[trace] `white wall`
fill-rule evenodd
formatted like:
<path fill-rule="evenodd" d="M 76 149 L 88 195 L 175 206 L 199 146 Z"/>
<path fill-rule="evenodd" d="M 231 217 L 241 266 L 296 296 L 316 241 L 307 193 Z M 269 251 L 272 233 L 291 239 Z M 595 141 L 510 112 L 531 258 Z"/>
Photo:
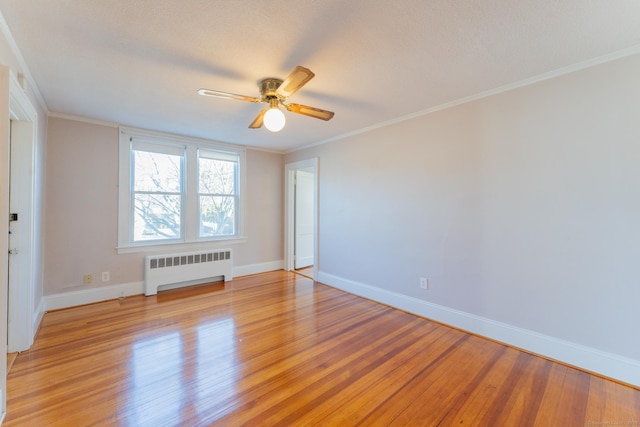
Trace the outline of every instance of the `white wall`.
<path fill-rule="evenodd" d="M 320 248 L 319 280 L 395 305 L 595 371 L 640 385 L 640 342 L 637 338 L 640 266 L 640 55 L 635 55 L 308 149 L 286 155 L 285 162 L 319 156 L 320 201 L 319 238 Z M 429 291 L 419 289 L 419 276 L 429 277 Z"/>
<path fill-rule="evenodd" d="M 67 305 L 63 295 L 72 291 L 74 297 L 69 304 L 87 302 L 91 299 L 76 298 L 79 292 L 96 292 L 103 287 L 112 288 L 141 283 L 144 278 L 143 261 L 144 253 L 117 255 L 118 151 L 118 127 L 52 116 L 49 120 L 46 183 L 46 228 L 44 293 L 49 297 L 56 296 L 55 307 Z M 247 193 L 246 230 L 249 241 L 233 245 L 235 274 L 282 267 L 283 247 L 282 239 L 283 193 L 283 176 L 282 155 L 261 151 L 247 150 Z M 110 271 L 110 282 L 102 283 L 100 279 L 102 271 Z M 94 283 L 87 285 L 82 281 L 85 274 L 93 274 Z M 111 294 L 107 290 L 99 295 L 119 296 L 119 290 Z M 125 289 L 138 289 L 137 293 L 141 293 L 141 286 L 129 286 Z"/>

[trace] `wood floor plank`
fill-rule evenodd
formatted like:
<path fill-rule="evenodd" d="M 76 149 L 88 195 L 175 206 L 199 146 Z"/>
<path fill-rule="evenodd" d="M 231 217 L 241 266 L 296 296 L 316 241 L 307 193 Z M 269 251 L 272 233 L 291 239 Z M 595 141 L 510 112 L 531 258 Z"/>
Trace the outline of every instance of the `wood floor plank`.
<path fill-rule="evenodd" d="M 417 392 L 415 401 L 394 419 L 392 425 L 438 425 L 442 423 L 445 416 L 456 407 L 457 402 L 465 399 L 470 390 L 478 384 L 486 373 L 486 365 L 495 362 L 494 356 L 503 350 L 499 345 L 477 337 L 471 336 L 456 347 L 442 362 L 441 366 L 434 366 L 426 376 L 415 377 L 414 381 Z M 430 384 L 426 388 L 425 384 Z"/>
<path fill-rule="evenodd" d="M 606 422 L 640 426 L 640 391 L 365 299 L 322 285 L 300 275 L 281 271 L 240 278 L 235 281 L 162 292 L 154 297 L 139 296 L 47 313 L 32 349 L 16 356 L 7 380 L 7 426 L 226 426 L 247 425 L 324 426 L 387 425 L 546 426 L 601 425 Z"/>
<path fill-rule="evenodd" d="M 368 414 L 359 423 L 363 425 L 388 425 L 407 411 L 411 411 L 418 406 L 427 412 L 429 410 L 417 398 L 430 389 L 433 384 L 442 379 L 446 378 L 453 369 L 453 365 L 445 363 L 450 354 L 471 337 L 457 330 L 451 330 L 444 336 L 448 339 L 439 347 L 433 348 L 438 342 L 428 349 L 433 351 L 431 357 L 414 367 L 411 378 L 399 389 L 382 404 Z"/>
<path fill-rule="evenodd" d="M 299 417 L 299 422 L 308 425 L 319 425 L 330 416 L 337 425 L 352 425 L 371 411 L 383 403 L 391 395 L 399 390 L 414 374 L 416 364 L 424 364 L 426 359 L 423 355 L 423 350 L 426 342 L 435 339 L 437 335 L 443 335 L 447 332 L 434 324 L 428 325 L 432 328 L 425 327 L 419 322 L 417 326 L 412 328 L 408 333 L 398 337 L 393 341 L 386 352 L 380 354 L 380 358 L 375 360 L 375 365 L 372 369 L 343 385 L 321 402 L 317 402 L 311 407 L 288 414 L 285 421 Z"/>
<path fill-rule="evenodd" d="M 640 407 L 640 396 L 631 388 L 620 388 L 616 383 L 597 377 L 592 377 L 590 381 L 589 397 L 587 405 L 587 412 L 585 418 L 592 426 L 607 421 L 613 424 L 614 422 L 629 426 L 640 425 L 640 420 L 637 420 L 637 413 L 634 408 Z"/>
<path fill-rule="evenodd" d="M 353 376 L 359 376 L 367 369 L 368 365 L 375 362 L 369 354 L 387 345 L 403 332 L 400 325 L 394 325 L 386 323 L 382 327 L 372 328 L 367 330 L 361 329 L 356 334 L 365 333 L 360 336 L 349 334 L 337 347 L 313 356 L 314 364 L 305 372 L 297 376 L 295 371 L 287 370 L 286 374 L 275 381 L 269 381 L 271 386 L 275 386 L 275 405 L 268 401 L 264 407 L 259 406 L 245 407 L 236 413 L 242 417 L 233 416 L 229 421 L 229 425 L 248 423 L 249 425 L 263 422 L 270 424 L 278 421 L 288 425 L 287 418 L 299 419 L 303 414 L 308 412 L 322 402 L 338 393 Z M 377 343 L 375 348 L 369 348 L 368 344 L 372 340 Z M 285 388 L 287 382 L 289 386 Z"/>
<path fill-rule="evenodd" d="M 543 400 L 536 418 L 536 425 L 543 426 L 551 422 L 561 423 L 568 426 L 582 426 L 586 424 L 586 405 L 588 401 L 590 375 L 563 365 L 558 364 L 554 364 L 551 369 Z"/>

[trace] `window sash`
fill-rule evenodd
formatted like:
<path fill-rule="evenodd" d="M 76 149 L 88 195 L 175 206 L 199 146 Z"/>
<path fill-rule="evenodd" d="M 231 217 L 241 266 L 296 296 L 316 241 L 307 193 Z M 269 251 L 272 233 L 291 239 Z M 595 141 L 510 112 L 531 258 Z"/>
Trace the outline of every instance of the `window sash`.
<path fill-rule="evenodd" d="M 221 161 L 227 164 L 233 168 L 232 177 L 232 182 L 218 186 L 217 187 L 224 191 L 203 191 L 202 184 L 204 180 L 202 174 L 203 173 L 202 166 L 201 158 L 198 159 L 198 194 L 206 194 L 229 195 L 233 195 L 237 193 L 238 164 L 235 162 Z M 225 191 L 223 190 L 228 187 L 230 187 L 230 191 Z M 215 182 L 213 187 L 216 187 Z M 204 159 L 207 160 L 213 160 L 211 159 Z"/>
<path fill-rule="evenodd" d="M 198 233 L 200 238 L 205 238 L 231 236 L 236 235 L 237 213 L 237 197 L 225 195 L 218 196 L 206 195 L 199 195 L 199 214 L 198 223 L 199 221 Z M 211 208 L 211 204 L 215 205 L 215 201 L 222 199 L 221 203 L 231 203 L 231 215 L 216 215 L 216 210 Z M 226 208 L 221 212 L 228 213 L 230 209 Z M 230 232 L 224 231 L 230 228 Z M 207 232 L 208 227 L 211 231 Z M 205 203 L 208 201 L 214 203 Z M 231 220 L 230 225 L 228 220 Z M 209 212 L 206 211 L 208 207 Z"/>
<path fill-rule="evenodd" d="M 131 229 L 132 234 L 131 241 L 135 243 L 154 241 L 162 241 L 177 240 L 181 239 L 183 233 L 182 228 L 182 204 L 182 194 L 170 193 L 146 193 L 135 193 L 133 197 L 131 217 L 132 224 Z M 162 199 L 165 204 L 168 199 L 174 199 L 173 203 L 177 205 L 178 215 L 169 211 L 155 211 L 151 206 L 163 203 L 158 201 Z M 147 206 L 143 210 L 147 212 L 146 217 L 155 217 L 154 221 L 146 221 L 141 213 L 142 209 L 139 207 L 146 202 Z"/>
<path fill-rule="evenodd" d="M 131 174 L 130 187 L 131 196 L 129 218 L 129 241 L 133 243 L 150 242 L 180 241 L 184 236 L 185 212 L 185 168 L 186 146 L 162 143 L 156 144 L 131 138 L 130 143 Z M 139 170 L 136 156 L 138 152 L 157 154 L 167 157 L 178 157 L 176 182 L 165 190 L 161 187 L 156 190 L 149 189 L 153 186 L 146 185 L 144 190 L 137 190 L 138 180 L 137 171 L 144 172 L 142 166 Z M 163 178 L 163 175 L 150 178 Z M 155 218 L 155 222 L 146 220 Z M 144 158 L 140 159 L 144 166 Z M 171 211 L 177 209 L 177 214 Z M 174 188 L 178 191 L 169 191 Z M 161 161 L 162 157 L 155 160 Z M 162 224 L 167 226 L 162 228 Z"/>
<path fill-rule="evenodd" d="M 227 236 L 232 236 L 236 234 L 237 226 L 239 220 L 238 215 L 238 198 L 237 196 L 239 159 L 237 153 L 228 153 L 203 149 L 199 149 L 197 154 L 198 160 L 198 170 L 197 174 L 198 178 L 198 238 L 207 238 Z M 202 187 L 203 178 L 202 175 L 203 160 L 211 160 L 226 163 L 233 168 L 233 181 L 228 192 L 220 191 L 215 192 L 207 191 L 202 191 L 208 189 Z M 223 200 L 226 205 L 231 201 L 231 215 L 227 212 L 228 207 L 224 210 L 216 209 L 219 205 L 214 202 L 216 200 Z M 212 186 L 222 190 L 230 186 L 223 184 L 217 186 L 215 184 Z M 230 233 L 224 231 L 229 229 L 228 222 L 230 219 L 232 223 Z M 207 233 L 207 229 L 212 229 L 213 231 Z M 209 201 L 209 204 L 202 202 Z M 218 221 L 214 221 L 217 216 Z M 210 220 L 206 222 L 205 218 Z M 218 231 L 219 227 L 222 231 Z"/>

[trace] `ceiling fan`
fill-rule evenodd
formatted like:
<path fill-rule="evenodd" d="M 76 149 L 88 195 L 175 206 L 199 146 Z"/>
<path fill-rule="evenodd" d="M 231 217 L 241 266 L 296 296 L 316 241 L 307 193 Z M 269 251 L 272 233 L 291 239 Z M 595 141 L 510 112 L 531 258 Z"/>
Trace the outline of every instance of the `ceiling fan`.
<path fill-rule="evenodd" d="M 334 117 L 334 112 L 299 104 L 287 103 L 287 99 L 305 85 L 305 84 L 316 75 L 310 70 L 301 66 L 297 66 L 284 81 L 277 78 L 266 78 L 259 81 L 260 98 L 206 89 L 197 90 L 200 95 L 258 103 L 268 103 L 269 107 L 263 109 L 248 127 L 254 129 L 260 128 L 264 124 L 267 129 L 273 132 L 279 132 L 285 125 L 285 116 L 279 108 L 280 104 L 288 111 L 327 121 Z"/>

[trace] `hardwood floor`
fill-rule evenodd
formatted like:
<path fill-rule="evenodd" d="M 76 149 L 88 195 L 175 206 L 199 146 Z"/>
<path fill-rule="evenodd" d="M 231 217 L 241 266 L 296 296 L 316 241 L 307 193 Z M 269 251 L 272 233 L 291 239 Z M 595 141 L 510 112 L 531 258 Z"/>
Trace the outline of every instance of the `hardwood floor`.
<path fill-rule="evenodd" d="M 148 426 L 263 425 L 304 426 L 399 425 L 422 426 L 567 426 L 640 425 L 640 391 L 340 291 L 295 274 L 280 271 L 237 279 L 225 285 L 217 284 L 165 292 L 155 297 L 135 297 L 47 313 L 32 349 L 17 356 L 8 378 L 8 413 L 5 426 L 84 426 L 93 425 Z"/>
<path fill-rule="evenodd" d="M 10 372 L 11 369 L 16 358 L 18 354 L 17 352 L 12 352 L 14 353 L 8 353 L 7 356 L 7 373 Z"/>
<path fill-rule="evenodd" d="M 313 266 L 310 266 L 306 267 L 298 269 L 295 270 L 295 273 L 312 279 L 313 277 Z"/>

